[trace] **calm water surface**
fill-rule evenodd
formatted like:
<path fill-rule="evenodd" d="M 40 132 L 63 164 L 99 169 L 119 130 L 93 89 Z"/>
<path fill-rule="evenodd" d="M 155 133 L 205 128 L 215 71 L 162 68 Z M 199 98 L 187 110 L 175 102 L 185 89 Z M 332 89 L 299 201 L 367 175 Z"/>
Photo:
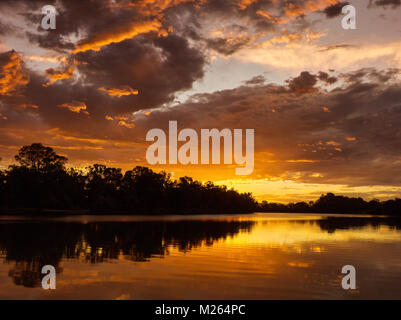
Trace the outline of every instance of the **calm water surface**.
<path fill-rule="evenodd" d="M 146 218 L 137 216 L 84 216 L 32 219 L 17 217 L 0 217 L 0 299 L 300 299 L 401 299 L 401 220 L 393 218 L 340 215 L 261 214 L 221 216 L 171 216 Z M 41 267 L 47 264 L 55 265 L 57 272 L 57 290 L 46 291 L 41 288 Z M 355 265 L 357 290 L 346 291 L 341 288 L 341 267 L 347 264 Z"/>

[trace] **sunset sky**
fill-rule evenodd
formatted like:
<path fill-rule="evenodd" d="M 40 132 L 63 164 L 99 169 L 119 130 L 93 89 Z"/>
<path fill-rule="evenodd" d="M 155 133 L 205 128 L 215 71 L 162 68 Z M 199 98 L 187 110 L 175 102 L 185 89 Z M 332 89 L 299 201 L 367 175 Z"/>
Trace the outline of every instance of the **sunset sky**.
<path fill-rule="evenodd" d="M 173 179 L 186 175 L 205 181 L 210 180 L 232 186 L 238 190 L 253 192 L 258 200 L 285 202 L 316 199 L 321 193 L 332 192 L 345 195 L 384 199 L 401 197 L 401 0 L 365 0 L 349 1 L 327 0 L 196 0 L 61 0 L 57 1 L 1 0 L 0 9 L 0 170 L 15 162 L 13 157 L 22 145 L 41 142 L 69 158 L 68 166 L 83 167 L 95 163 L 102 163 L 127 170 L 141 164 L 173 173 Z M 151 143 L 145 140 L 146 132 L 153 128 L 168 129 L 168 120 L 177 120 L 179 129 L 192 128 L 198 131 L 202 128 L 255 129 L 255 170 L 250 176 L 235 176 L 235 165 L 179 165 L 149 166 L 145 160 L 146 149 Z M 57 8 L 56 30 L 42 30 L 42 7 L 49 4 Z M 343 30 L 341 7 L 351 3 L 356 9 L 356 30 Z"/>

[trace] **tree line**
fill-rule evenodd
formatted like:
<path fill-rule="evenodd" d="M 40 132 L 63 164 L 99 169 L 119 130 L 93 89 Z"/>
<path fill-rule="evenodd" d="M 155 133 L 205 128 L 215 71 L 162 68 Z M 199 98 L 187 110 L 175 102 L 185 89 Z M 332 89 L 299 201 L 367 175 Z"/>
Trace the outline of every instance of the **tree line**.
<path fill-rule="evenodd" d="M 257 208 L 257 203 L 250 193 L 240 193 L 225 186 L 219 186 L 211 182 L 202 183 L 186 176 L 173 181 L 170 174 L 163 171 L 158 173 L 146 167 L 138 166 L 123 173 L 121 169 L 109 167 L 102 164 L 95 164 L 84 169 L 66 168 L 67 158 L 58 154 L 50 147 L 43 146 L 40 142 L 27 146 L 23 146 L 15 157 L 17 164 L 10 166 L 8 170 L 0 171 L 0 207 L 7 208 L 35 208 L 65 210 L 83 209 L 92 211 L 96 213 L 144 213 L 148 214 L 179 213 L 241 213 L 254 212 Z"/>
<path fill-rule="evenodd" d="M 58 154 L 50 147 L 44 146 L 40 143 L 33 144 L 21 147 L 15 158 L 17 164 L 9 166 L 8 170 L 0 170 L 0 207 L 4 213 L 11 209 L 89 210 L 95 213 L 165 214 L 237 213 L 266 212 L 332 213 L 355 213 L 401 215 L 401 199 L 382 201 L 376 200 L 366 201 L 361 198 L 354 198 L 327 193 L 315 201 L 284 204 L 264 201 L 258 203 L 250 193 L 240 193 L 232 189 L 209 182 L 203 183 L 186 176 L 175 180 L 166 171 L 156 172 L 146 167 L 138 166 L 123 173 L 121 169 L 109 167 L 102 164 L 95 164 L 84 169 L 66 168 L 67 158 Z"/>
<path fill-rule="evenodd" d="M 385 215 L 401 215 L 401 199 L 397 198 L 392 200 L 382 201 L 375 199 L 367 201 L 361 198 L 343 196 L 330 193 L 322 195 L 315 201 L 284 204 L 276 203 L 270 203 L 266 201 L 262 201 L 258 206 L 260 211 L 265 212 L 279 212 L 312 213 L 349 213 L 362 214 Z"/>

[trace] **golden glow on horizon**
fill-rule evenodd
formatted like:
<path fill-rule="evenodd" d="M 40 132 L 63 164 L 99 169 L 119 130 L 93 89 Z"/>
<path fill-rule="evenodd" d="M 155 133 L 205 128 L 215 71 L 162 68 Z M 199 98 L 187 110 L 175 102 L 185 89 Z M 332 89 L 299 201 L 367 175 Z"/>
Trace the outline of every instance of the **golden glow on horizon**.
<path fill-rule="evenodd" d="M 368 200 L 375 198 L 383 200 L 394 198 L 400 195 L 401 191 L 401 187 L 393 186 L 356 186 L 354 187 L 345 185 L 335 184 L 304 183 L 292 180 L 266 179 L 248 179 L 244 180 L 236 179 L 216 181 L 214 182 L 219 185 L 226 185 L 235 189 L 241 192 L 251 192 L 258 201 L 266 200 L 270 202 L 276 202 L 283 203 L 305 201 L 314 201 L 322 194 L 330 192 L 343 195 L 360 196 Z"/>
<path fill-rule="evenodd" d="M 280 214 L 280 217 L 270 219 L 262 216 L 255 219 L 259 223 L 251 233 L 242 232 L 233 238 L 226 238 L 225 243 L 229 246 L 243 244 L 252 245 L 261 244 L 272 247 L 281 247 L 283 250 L 294 249 L 298 251 L 307 250 L 317 253 L 325 251 L 325 242 L 347 242 L 356 240 L 382 242 L 400 241 L 399 232 L 393 228 L 382 225 L 378 227 L 368 226 L 357 229 L 351 229 L 337 230 L 333 233 L 323 232 L 316 223 L 308 223 L 311 221 L 321 220 L 321 216 L 308 216 L 302 215 L 298 218 L 291 214 Z M 300 223 L 305 220 L 307 223 Z M 248 221 L 245 217 L 243 221 Z M 319 242 L 319 246 L 315 245 Z"/>

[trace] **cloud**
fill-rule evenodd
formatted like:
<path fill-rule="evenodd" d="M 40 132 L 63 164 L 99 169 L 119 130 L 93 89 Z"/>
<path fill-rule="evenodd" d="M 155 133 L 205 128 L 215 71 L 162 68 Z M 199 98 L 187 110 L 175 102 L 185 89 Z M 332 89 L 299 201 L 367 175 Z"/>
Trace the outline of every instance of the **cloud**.
<path fill-rule="evenodd" d="M 71 160 L 84 163 L 94 159 L 122 165 L 144 164 L 146 131 L 152 128 L 166 128 L 169 120 L 178 120 L 179 128 L 237 128 L 240 116 L 241 128 L 255 128 L 255 172 L 253 178 L 287 180 L 305 183 L 325 183 L 357 185 L 400 185 L 400 141 L 401 99 L 400 70 L 396 68 L 382 70 L 366 68 L 350 72 L 302 71 L 299 75 L 290 78 L 282 85 L 270 83 L 263 77 L 255 77 L 234 89 L 194 95 L 184 103 L 170 105 L 170 108 L 159 108 L 180 88 L 189 87 L 196 78 L 202 74 L 203 61 L 197 50 L 192 50 L 183 38 L 170 36 L 151 40 L 128 40 L 108 46 L 99 51 L 80 52 L 76 57 L 80 80 L 73 82 L 56 82 L 50 86 L 43 86 L 47 81 L 45 77 L 28 69 L 16 69 L 26 73 L 23 94 L 17 97 L 7 95 L 7 99 L 18 98 L 18 105 L 33 105 L 39 108 L 15 108 L 4 98 L 1 113 L 3 117 L 0 144 L 15 148 L 27 142 L 27 137 L 34 136 L 45 143 L 63 148 Z M 231 171 L 220 167 L 219 170 L 198 168 L 192 172 L 204 178 L 232 179 Z M 116 99 L 98 88 L 128 89 L 124 85 L 140 90 L 141 94 L 123 95 Z M 154 106 L 151 113 L 131 116 L 133 111 L 145 109 Z M 11 61 L 12 53 L 2 54 L 2 66 Z M 8 158 L 14 149 L 3 148 L 1 158 Z M 178 174 L 188 172 L 188 166 L 174 169 Z M 127 56 L 134 56 L 138 59 L 127 66 Z M 90 113 L 90 117 L 76 115 Z"/>
<path fill-rule="evenodd" d="M 78 101 L 74 101 L 70 103 L 65 103 L 57 106 L 60 108 L 65 108 L 74 113 L 78 113 L 76 114 L 82 113 L 88 115 L 89 115 L 86 104 L 83 102 Z"/>
<path fill-rule="evenodd" d="M 130 95 L 138 95 L 138 90 L 133 89 L 129 86 L 126 86 L 122 88 L 99 88 L 99 90 L 106 92 L 108 95 L 113 96 L 120 97 Z"/>
<path fill-rule="evenodd" d="M 319 80 L 326 85 L 331 85 L 338 81 L 337 77 L 331 76 L 325 72 L 320 71 L 316 74 L 312 74 L 307 71 L 302 71 L 298 77 L 288 79 L 286 82 L 288 83 L 289 89 L 293 92 L 300 94 L 305 93 L 310 93 L 318 89 L 315 86 Z"/>
<path fill-rule="evenodd" d="M 339 80 L 336 77 L 332 76 L 331 77 L 328 73 L 320 71 L 317 76 L 319 80 L 320 80 L 326 83 L 326 84 L 331 85 L 337 82 Z"/>
<path fill-rule="evenodd" d="M 289 87 L 291 91 L 298 93 L 309 93 L 314 91 L 315 89 L 314 87 L 317 82 L 317 78 L 313 75 L 306 71 L 303 71 L 298 77 L 288 80 Z"/>
<path fill-rule="evenodd" d="M 358 46 L 343 46 L 331 47 L 331 50 L 322 50 L 322 47 L 314 43 L 291 43 L 284 46 L 271 46 L 271 45 L 245 50 L 234 55 L 234 57 L 240 59 L 245 62 L 250 62 L 273 67 L 285 70 L 292 70 L 299 71 L 303 69 L 318 70 L 321 66 L 326 65 L 333 69 L 344 69 L 352 67 L 365 67 L 370 66 L 374 63 L 379 64 L 381 68 L 389 65 L 397 67 L 401 67 L 401 42 L 398 41 L 379 45 L 375 44 L 369 44 Z"/>
<path fill-rule="evenodd" d="M 247 8 L 251 5 L 256 3 L 257 2 L 259 1 L 257 0 L 238 0 L 237 3 L 238 7 L 242 10 L 246 9 Z"/>
<path fill-rule="evenodd" d="M 149 128 L 158 128 L 167 129 L 168 120 L 177 120 L 179 128 L 237 128 L 239 116 L 241 120 L 241 128 L 255 128 L 255 170 L 252 178 L 286 180 L 307 183 L 330 183 L 356 186 L 369 185 L 389 185 L 400 186 L 401 140 L 401 131 L 398 124 L 401 119 L 401 71 L 387 70 L 381 71 L 371 68 L 354 71 L 349 74 L 335 74 L 336 78 L 347 78 L 347 82 L 337 81 L 331 90 L 325 89 L 327 77 L 324 72 L 313 73 L 305 71 L 295 78 L 290 78 L 285 86 L 269 83 L 257 86 L 246 85 L 233 89 L 195 95 L 186 102 L 169 109 L 161 111 L 154 110 L 149 116 L 136 119 L 136 128 L 144 135 Z M 227 168 L 212 172 L 214 179 L 229 179 L 233 177 Z M 174 168 L 177 173 L 188 168 Z M 202 172 L 202 177 L 207 178 L 208 173 Z M 381 77 L 389 79 L 385 82 L 380 81 Z M 382 76 L 371 76 L 376 73 Z M 389 72 L 393 77 L 388 78 Z"/>
<path fill-rule="evenodd" d="M 56 82 L 56 81 L 68 79 L 72 78 L 74 76 L 74 72 L 75 68 L 71 65 L 65 65 L 60 69 L 58 69 L 50 68 L 45 71 L 45 74 L 48 76 L 49 80 L 44 86 L 49 86 Z"/>
<path fill-rule="evenodd" d="M 122 120 L 118 122 L 118 125 L 121 126 L 129 128 L 133 128 L 134 126 L 134 124 L 132 123 L 127 122 L 123 120 Z"/>
<path fill-rule="evenodd" d="M 18 94 L 21 88 L 25 86 L 29 82 L 29 78 L 24 68 L 24 63 L 20 56 L 14 51 L 10 51 L 8 52 L 0 53 L 0 95 L 8 96 Z"/>
<path fill-rule="evenodd" d="M 265 83 L 266 81 L 265 77 L 263 75 L 260 75 L 256 76 L 246 81 L 245 82 L 246 85 L 261 85 Z"/>
<path fill-rule="evenodd" d="M 137 23 L 133 23 L 129 26 L 124 25 L 116 30 L 111 29 L 106 32 L 102 33 L 96 33 L 93 37 L 87 38 L 78 44 L 73 51 L 73 53 L 84 52 L 90 50 L 99 51 L 101 47 L 108 45 L 112 43 L 117 43 L 125 40 L 130 39 L 140 34 L 146 33 L 154 31 L 155 32 L 159 30 L 161 26 L 160 21 L 148 21 L 150 22 Z"/>
<path fill-rule="evenodd" d="M 401 0 L 369 0 L 369 7 L 378 7 L 383 6 L 381 7 L 386 7 L 391 6 L 389 7 L 395 8 L 401 5 Z"/>
<path fill-rule="evenodd" d="M 287 17 L 294 18 L 308 14 L 308 13 L 318 11 L 323 9 L 327 9 L 328 5 L 330 7 L 337 4 L 340 1 L 336 0 L 308 0 L 304 1 L 300 1 L 290 2 L 286 5 L 284 10 Z"/>
<path fill-rule="evenodd" d="M 345 1 L 342 1 L 327 7 L 323 10 L 324 14 L 329 18 L 333 18 L 342 14 L 342 8 L 347 5 L 349 5 L 349 2 Z"/>
<path fill-rule="evenodd" d="M 202 53 L 192 47 L 184 38 L 173 35 L 164 37 L 132 39 L 108 45 L 97 51 L 89 50 L 60 61 L 60 66 L 48 69 L 44 72 L 31 69 L 24 65 L 21 57 L 15 52 L 0 53 L 1 90 L 0 111 L 8 121 L 3 121 L 2 126 L 7 129 L 7 136 L 15 133 L 18 139 L 11 139 L 6 143 L 21 144 L 32 136 L 38 136 L 37 130 L 57 128 L 73 136 L 91 139 L 106 135 L 113 140 L 131 140 L 126 131 L 134 129 L 134 122 L 129 117 L 125 119 L 121 118 L 139 110 L 157 108 L 174 100 L 176 92 L 191 88 L 194 81 L 201 78 L 206 61 Z M 36 134 L 17 133 L 21 128 L 31 129 Z M 118 119 L 114 122 L 107 120 L 106 116 L 110 119 Z"/>
<path fill-rule="evenodd" d="M 245 47 L 251 40 L 251 38 L 247 36 L 242 36 L 244 37 L 235 36 L 237 37 L 224 37 L 226 38 L 221 37 L 205 39 L 206 43 L 208 47 L 214 50 L 215 50 L 221 54 L 228 56 Z"/>
<path fill-rule="evenodd" d="M 195 48 L 191 48 L 187 40 L 174 34 L 166 37 L 151 39 L 132 39 L 110 45 L 97 52 L 93 51 L 81 52 L 74 57 L 78 63 L 77 68 L 86 84 L 90 84 L 98 88 L 102 88 L 98 93 L 105 92 L 112 97 L 120 97 L 119 101 L 114 101 L 114 110 L 118 113 L 131 112 L 146 108 L 153 108 L 172 101 L 176 92 L 191 88 L 193 83 L 203 76 L 205 61 L 204 55 Z M 135 94 L 137 90 L 139 94 Z"/>

